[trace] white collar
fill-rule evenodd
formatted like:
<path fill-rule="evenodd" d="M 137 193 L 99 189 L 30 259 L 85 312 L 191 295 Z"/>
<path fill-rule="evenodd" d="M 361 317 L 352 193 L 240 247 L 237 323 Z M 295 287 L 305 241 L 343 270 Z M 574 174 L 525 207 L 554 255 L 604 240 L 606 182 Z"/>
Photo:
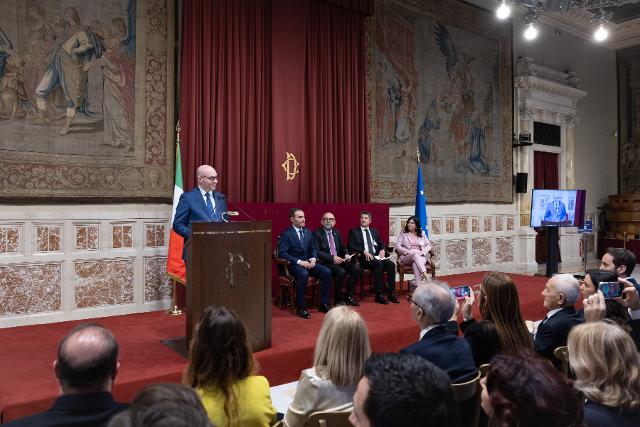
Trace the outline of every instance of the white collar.
<path fill-rule="evenodd" d="M 548 319 L 550 318 L 557 313 L 563 309 L 564 308 L 559 308 L 557 309 L 551 310 L 547 313 L 546 318 Z"/>
<path fill-rule="evenodd" d="M 425 334 L 431 330 L 439 326 L 442 326 L 439 324 L 432 324 L 434 325 L 430 325 L 420 331 L 420 335 L 419 339 L 422 340 Z"/>

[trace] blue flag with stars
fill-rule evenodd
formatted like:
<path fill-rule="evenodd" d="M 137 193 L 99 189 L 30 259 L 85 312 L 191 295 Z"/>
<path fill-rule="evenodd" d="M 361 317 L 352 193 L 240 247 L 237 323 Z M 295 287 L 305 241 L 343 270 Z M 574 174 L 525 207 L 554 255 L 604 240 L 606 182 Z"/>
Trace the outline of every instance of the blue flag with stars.
<path fill-rule="evenodd" d="M 415 215 L 419 220 L 422 228 L 427 238 L 429 238 L 427 223 L 426 200 L 422 175 L 421 165 L 418 163 L 417 182 L 416 191 Z"/>

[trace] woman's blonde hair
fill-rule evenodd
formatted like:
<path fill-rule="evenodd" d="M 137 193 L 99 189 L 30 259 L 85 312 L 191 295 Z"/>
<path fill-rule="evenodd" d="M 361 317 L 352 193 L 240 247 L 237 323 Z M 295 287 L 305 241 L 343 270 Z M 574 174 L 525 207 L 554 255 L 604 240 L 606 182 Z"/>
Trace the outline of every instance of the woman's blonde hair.
<path fill-rule="evenodd" d="M 330 310 L 325 317 L 316 343 L 314 365 L 319 376 L 329 380 L 339 386 L 356 385 L 364 371 L 364 363 L 371 353 L 366 323 L 358 313 L 346 306 L 339 306 Z"/>
<path fill-rule="evenodd" d="M 587 399 L 603 405 L 615 408 L 635 408 L 640 406 L 640 357 L 632 339 L 624 329 L 608 320 L 598 322 L 587 323 L 574 327 L 571 331 L 568 339 L 569 363 L 576 376 L 575 387 L 583 393 Z"/>

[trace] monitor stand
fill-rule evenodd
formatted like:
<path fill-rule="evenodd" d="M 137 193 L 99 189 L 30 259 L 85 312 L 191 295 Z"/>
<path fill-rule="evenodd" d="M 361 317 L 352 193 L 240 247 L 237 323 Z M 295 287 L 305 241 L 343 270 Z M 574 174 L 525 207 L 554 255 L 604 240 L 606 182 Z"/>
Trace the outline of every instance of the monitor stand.
<path fill-rule="evenodd" d="M 552 277 L 553 275 L 558 273 L 558 231 L 559 227 L 555 226 L 546 226 L 546 277 Z"/>

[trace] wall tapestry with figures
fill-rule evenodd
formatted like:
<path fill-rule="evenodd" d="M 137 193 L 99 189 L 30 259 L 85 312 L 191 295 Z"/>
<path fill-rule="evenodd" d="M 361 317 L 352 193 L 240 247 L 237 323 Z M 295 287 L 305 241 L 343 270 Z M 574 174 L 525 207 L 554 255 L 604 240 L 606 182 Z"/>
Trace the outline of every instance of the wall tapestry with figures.
<path fill-rule="evenodd" d="M 512 75 L 511 24 L 497 22 L 491 13 L 457 1 L 403 0 L 382 0 L 377 2 L 375 15 L 369 23 L 368 40 L 368 101 L 370 110 L 369 131 L 371 142 L 371 196 L 373 201 L 399 203 L 411 202 L 415 198 L 416 151 L 419 150 L 424 175 L 425 189 L 429 202 L 512 202 Z"/>
<path fill-rule="evenodd" d="M 617 51 L 619 95 L 619 148 L 618 152 L 619 160 L 618 172 L 619 176 L 619 194 L 640 194 L 640 47 Z"/>
<path fill-rule="evenodd" d="M 174 0 L 122 0 L 100 1 L 72 0 L 1 0 L 0 5 L 0 152 L 0 199 L 29 202 L 48 201 L 151 201 L 170 200 L 173 185 L 173 68 Z"/>

